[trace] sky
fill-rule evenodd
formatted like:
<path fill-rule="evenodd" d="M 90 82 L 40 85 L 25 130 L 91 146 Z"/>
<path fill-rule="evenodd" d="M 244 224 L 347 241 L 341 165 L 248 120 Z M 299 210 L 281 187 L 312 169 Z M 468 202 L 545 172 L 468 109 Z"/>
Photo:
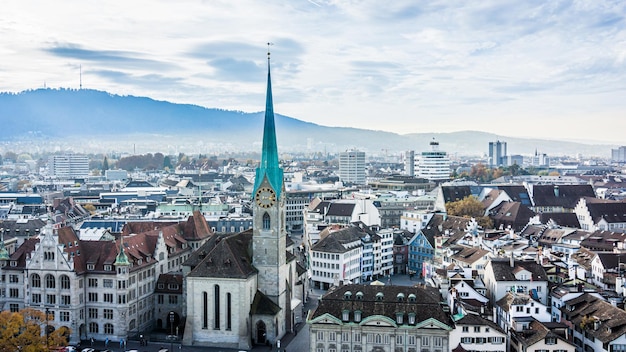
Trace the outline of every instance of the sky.
<path fill-rule="evenodd" d="M 264 111 L 268 46 L 271 53 L 272 86 L 275 112 L 319 125 L 361 128 L 399 133 L 441 133 L 467 130 L 486 131 L 504 136 L 575 140 L 626 145 L 626 1 L 590 0 L 581 1 L 489 0 L 472 1 L 362 0 L 291 0 L 287 1 L 209 0 L 122 0 L 87 1 L 83 0 L 3 0 L 0 12 L 0 92 L 16 92 L 40 88 L 83 88 L 222 109 L 252 112 Z"/>

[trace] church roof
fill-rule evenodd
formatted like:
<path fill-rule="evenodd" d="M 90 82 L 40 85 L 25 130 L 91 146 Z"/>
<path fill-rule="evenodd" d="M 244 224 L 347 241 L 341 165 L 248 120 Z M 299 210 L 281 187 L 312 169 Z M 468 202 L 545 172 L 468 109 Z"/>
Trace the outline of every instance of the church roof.
<path fill-rule="evenodd" d="M 257 290 L 253 301 L 251 307 L 251 313 L 249 314 L 256 315 L 269 315 L 274 316 L 282 309 L 277 305 L 270 299 L 264 294 L 260 291 Z"/>
<path fill-rule="evenodd" d="M 252 230 L 239 233 L 223 236 L 214 236 L 190 256 L 184 265 L 193 267 L 188 277 L 236 278 L 248 278 L 249 276 L 258 273 L 252 264 L 251 254 L 248 250 L 252 237 Z"/>

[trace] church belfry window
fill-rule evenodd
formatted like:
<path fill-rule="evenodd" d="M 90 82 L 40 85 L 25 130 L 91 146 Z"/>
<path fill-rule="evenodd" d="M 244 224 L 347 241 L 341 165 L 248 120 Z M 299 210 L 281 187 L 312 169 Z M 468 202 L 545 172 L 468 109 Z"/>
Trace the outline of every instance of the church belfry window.
<path fill-rule="evenodd" d="M 214 329 L 219 331 L 220 327 L 220 289 L 219 285 L 215 285 L 214 288 Z"/>
<path fill-rule="evenodd" d="M 203 322 L 202 327 L 203 329 L 207 329 L 208 327 L 208 294 L 207 292 L 203 292 L 203 306 L 202 313 L 203 311 L 202 320 Z"/>
<path fill-rule="evenodd" d="M 266 212 L 263 214 L 262 225 L 263 230 L 269 230 L 270 228 L 271 221 L 270 220 L 270 215 Z"/>

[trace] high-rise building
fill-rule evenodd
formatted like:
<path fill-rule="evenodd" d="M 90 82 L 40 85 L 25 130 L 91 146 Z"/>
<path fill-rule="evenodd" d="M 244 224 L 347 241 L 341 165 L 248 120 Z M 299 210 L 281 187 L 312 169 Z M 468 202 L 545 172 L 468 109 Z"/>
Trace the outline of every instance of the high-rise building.
<path fill-rule="evenodd" d="M 65 154 L 63 155 L 53 155 L 49 157 L 48 165 L 49 175 L 61 179 L 83 178 L 89 176 L 89 161 L 88 156 L 72 154 Z"/>
<path fill-rule="evenodd" d="M 503 142 L 499 141 L 493 142 L 489 142 L 489 149 L 488 156 L 489 154 L 488 166 L 491 168 L 495 168 L 501 166 L 507 166 L 507 142 Z"/>
<path fill-rule="evenodd" d="M 404 174 L 408 176 L 414 176 L 415 174 L 415 164 L 414 151 L 410 150 L 405 152 L 404 165 Z"/>
<path fill-rule="evenodd" d="M 349 184 L 353 184 L 364 185 L 366 181 L 365 153 L 357 150 L 350 150 L 339 153 L 339 177 L 342 182 Z"/>
<path fill-rule="evenodd" d="M 613 162 L 624 163 L 626 162 L 626 146 L 621 146 L 615 149 L 612 149 L 612 158 L 611 158 Z"/>
<path fill-rule="evenodd" d="M 434 181 L 444 181 L 450 179 L 450 160 L 445 151 L 439 151 L 439 143 L 433 139 L 430 143 L 431 150 L 421 152 L 416 161 L 416 171 L 418 177 Z"/>

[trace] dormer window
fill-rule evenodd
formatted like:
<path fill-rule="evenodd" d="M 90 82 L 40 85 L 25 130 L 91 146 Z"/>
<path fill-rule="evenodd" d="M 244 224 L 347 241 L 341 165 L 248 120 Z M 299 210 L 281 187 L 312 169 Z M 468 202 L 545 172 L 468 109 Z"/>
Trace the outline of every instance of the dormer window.
<path fill-rule="evenodd" d="M 354 321 L 356 322 L 360 322 L 361 320 L 361 314 L 362 312 L 358 310 L 357 310 L 355 311 L 354 312 Z"/>
<path fill-rule="evenodd" d="M 361 301 L 363 298 L 363 293 L 360 291 L 356 293 L 356 300 L 357 300 Z"/>
<path fill-rule="evenodd" d="M 169 284 L 168 287 L 169 290 L 178 290 L 179 286 L 178 284 Z"/>
<path fill-rule="evenodd" d="M 104 268 L 105 271 L 110 271 L 112 270 L 112 266 L 110 265 L 105 265 Z"/>
<path fill-rule="evenodd" d="M 411 302 L 416 302 L 416 295 L 414 294 L 410 294 L 408 298 L 408 301 Z"/>
<path fill-rule="evenodd" d="M 342 313 L 342 320 L 345 322 L 349 321 L 349 315 L 350 311 L 348 310 L 343 310 Z"/>
<path fill-rule="evenodd" d="M 376 301 L 383 301 L 384 295 L 382 292 L 378 292 L 376 295 Z"/>
<path fill-rule="evenodd" d="M 93 270 L 95 269 L 95 265 L 93 264 L 87 264 L 87 270 Z"/>
<path fill-rule="evenodd" d="M 408 323 L 412 325 L 416 324 L 415 323 L 416 314 L 414 313 L 409 313 L 408 316 Z"/>
<path fill-rule="evenodd" d="M 545 344 L 548 345 L 555 345 L 557 343 L 556 338 L 557 337 L 551 336 L 545 338 Z"/>
<path fill-rule="evenodd" d="M 350 300 L 352 296 L 352 295 L 351 291 L 346 291 L 344 295 L 344 300 Z"/>
<path fill-rule="evenodd" d="M 398 293 L 397 296 L 397 300 L 398 302 L 402 302 L 404 301 L 404 297 L 405 297 L 403 293 Z"/>
<path fill-rule="evenodd" d="M 399 324 L 403 324 L 403 320 L 404 314 L 403 312 L 397 312 L 396 315 L 396 323 Z"/>

